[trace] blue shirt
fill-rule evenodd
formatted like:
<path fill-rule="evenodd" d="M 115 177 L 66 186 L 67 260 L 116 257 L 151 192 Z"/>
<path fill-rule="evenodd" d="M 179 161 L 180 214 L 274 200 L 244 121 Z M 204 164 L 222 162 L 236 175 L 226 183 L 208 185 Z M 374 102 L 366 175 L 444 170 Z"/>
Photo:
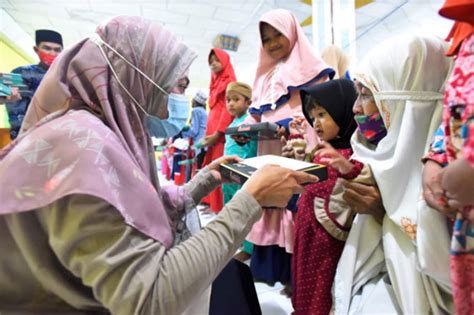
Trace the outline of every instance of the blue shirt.
<path fill-rule="evenodd" d="M 191 118 L 191 125 L 189 130 L 182 133 L 182 136 L 185 137 L 192 138 L 194 143 L 197 143 L 204 137 L 206 129 L 207 123 L 207 114 L 206 110 L 202 107 L 194 107 L 192 111 Z"/>
<path fill-rule="evenodd" d="M 13 73 L 21 74 L 24 82 L 28 89 L 29 90 L 21 91 L 20 92 L 22 99 L 14 102 L 6 102 L 6 106 L 8 114 L 11 127 L 10 132 L 10 136 L 12 140 L 16 138 L 20 130 L 21 126 L 23 120 L 31 100 L 34 94 L 45 74 L 47 70 L 39 65 L 26 65 L 14 69 L 12 72 Z"/>
<path fill-rule="evenodd" d="M 241 146 L 234 140 L 228 135 L 225 135 L 224 155 L 236 155 L 244 159 L 246 158 L 255 157 L 257 154 L 257 140 L 251 140 L 246 144 Z M 247 113 L 239 118 L 234 118 L 233 122 L 227 127 L 237 127 L 242 124 L 249 114 Z"/>

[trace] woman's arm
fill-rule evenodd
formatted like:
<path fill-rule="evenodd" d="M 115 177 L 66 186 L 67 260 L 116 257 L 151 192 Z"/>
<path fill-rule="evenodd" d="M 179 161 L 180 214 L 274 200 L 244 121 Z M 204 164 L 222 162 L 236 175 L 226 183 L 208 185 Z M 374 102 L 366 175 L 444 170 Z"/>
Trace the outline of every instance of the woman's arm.
<path fill-rule="evenodd" d="M 369 214 L 373 216 L 376 221 L 381 225 L 385 214 L 385 211 L 379 189 L 375 186 L 367 185 L 359 183 L 351 182 L 346 182 L 344 186 L 345 186 L 346 190 L 343 195 L 344 200 L 348 203 L 355 212 L 362 214 Z"/>
<path fill-rule="evenodd" d="M 381 194 L 377 186 L 369 165 L 363 165 L 363 168 L 358 176 L 354 179 L 350 181 L 344 181 L 345 192 L 343 194 L 343 198 L 355 212 L 362 214 L 367 214 L 372 215 L 379 224 L 382 224 L 385 211 Z"/>
<path fill-rule="evenodd" d="M 66 197 L 49 206 L 37 211 L 48 237 L 51 248 L 64 266 L 79 280 L 82 285 L 91 289 L 96 299 L 114 314 L 176 314 L 184 310 L 190 302 L 211 284 L 220 271 L 231 258 L 254 223 L 261 216 L 261 207 L 249 193 L 241 190 L 224 208 L 216 219 L 194 236 L 177 246 L 168 250 L 162 244 L 149 238 L 126 224 L 118 211 L 110 205 L 96 197 L 85 195 L 74 195 Z"/>

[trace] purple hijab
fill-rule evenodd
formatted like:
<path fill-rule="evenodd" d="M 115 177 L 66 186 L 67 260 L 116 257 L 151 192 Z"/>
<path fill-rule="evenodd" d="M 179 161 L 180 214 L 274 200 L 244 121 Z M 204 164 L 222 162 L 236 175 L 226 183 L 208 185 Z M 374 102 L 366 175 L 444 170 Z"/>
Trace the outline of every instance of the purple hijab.
<path fill-rule="evenodd" d="M 175 186 L 164 188 L 159 187 L 152 143 L 143 124 L 143 114 L 119 85 L 96 44 L 86 38 L 61 54 L 53 64 L 42 81 L 31 103 L 25 118 L 20 136 L 0 152 L 0 214 L 29 211 L 46 206 L 65 196 L 76 194 L 89 194 L 104 200 L 116 208 L 124 218 L 125 222 L 168 247 L 172 246 L 173 238 L 172 218 L 179 207 L 183 207 L 185 197 L 184 190 Z M 193 52 L 157 23 L 138 17 L 116 17 L 99 26 L 96 31 L 102 39 L 164 89 L 169 92 L 187 70 L 195 56 Z M 107 56 L 124 86 L 149 114 L 159 116 L 167 114 L 167 100 L 165 95 L 108 48 L 103 46 Z"/>

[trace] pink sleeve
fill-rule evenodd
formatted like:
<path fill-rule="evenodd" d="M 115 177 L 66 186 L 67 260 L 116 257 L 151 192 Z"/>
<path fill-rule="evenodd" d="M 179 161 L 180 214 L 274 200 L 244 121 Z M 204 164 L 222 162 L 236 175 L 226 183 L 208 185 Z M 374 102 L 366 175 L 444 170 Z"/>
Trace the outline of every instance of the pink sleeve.
<path fill-rule="evenodd" d="M 261 121 L 257 120 L 257 116 L 256 118 L 255 115 L 250 114 L 244 119 L 243 124 L 255 124 L 260 122 Z"/>

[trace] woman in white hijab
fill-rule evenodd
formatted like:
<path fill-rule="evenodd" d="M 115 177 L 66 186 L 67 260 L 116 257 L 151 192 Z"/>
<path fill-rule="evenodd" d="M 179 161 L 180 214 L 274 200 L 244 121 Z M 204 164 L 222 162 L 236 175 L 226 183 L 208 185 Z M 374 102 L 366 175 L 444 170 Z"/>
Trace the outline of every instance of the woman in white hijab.
<path fill-rule="evenodd" d="M 372 213 L 366 209 L 354 209 L 358 214 L 354 221 L 339 264 L 334 286 L 335 290 L 335 306 L 337 314 L 358 313 L 411 313 L 422 314 L 451 312 L 452 301 L 449 277 L 449 237 L 443 217 L 426 206 L 421 197 L 421 158 L 428 147 L 433 134 L 441 119 L 444 85 L 451 68 L 451 61 L 444 56 L 446 48 L 441 39 L 410 36 L 405 36 L 388 40 L 371 51 L 361 63 L 355 78 L 361 92 L 354 106 L 355 115 L 364 113 L 359 106 L 368 100 L 374 102 L 382 119 L 385 130 L 380 130 L 378 142 L 372 142 L 374 134 L 364 132 L 364 124 L 359 120 L 359 127 L 352 139 L 354 158 L 369 166 L 380 191 L 384 212 Z M 357 204 L 348 200 L 351 205 Z"/>

